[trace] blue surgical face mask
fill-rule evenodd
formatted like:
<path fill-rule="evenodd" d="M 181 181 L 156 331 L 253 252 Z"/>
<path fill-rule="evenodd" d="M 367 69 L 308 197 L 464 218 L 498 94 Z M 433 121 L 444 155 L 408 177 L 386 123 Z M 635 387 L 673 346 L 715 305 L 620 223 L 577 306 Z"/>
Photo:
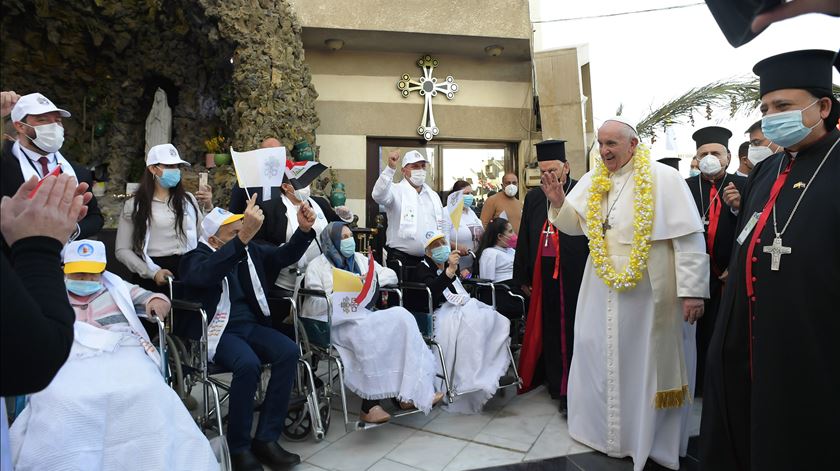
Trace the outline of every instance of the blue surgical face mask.
<path fill-rule="evenodd" d="M 450 249 L 446 245 L 442 245 L 432 249 L 431 253 L 431 257 L 436 263 L 440 264 L 445 262 L 448 258 L 450 254 Z"/>
<path fill-rule="evenodd" d="M 689 172 L 690 177 L 696 177 L 700 175 L 701 173 L 701 171 L 699 169 L 695 168 L 691 168 Z"/>
<path fill-rule="evenodd" d="M 464 195 L 464 206 L 467 207 L 472 207 L 474 202 L 474 196 L 470 194 L 466 195 Z"/>
<path fill-rule="evenodd" d="M 809 127 L 804 124 L 802 113 L 820 101 L 816 99 L 813 103 L 801 110 L 796 110 L 783 112 L 765 116 L 762 119 L 762 131 L 766 138 L 778 145 L 786 148 L 797 144 L 807 137 L 813 129 L 821 124 L 822 120 L 817 121 L 813 126 Z"/>
<path fill-rule="evenodd" d="M 98 281 L 75 280 L 66 278 L 65 283 L 68 291 L 79 296 L 87 296 L 96 293 L 102 289 L 102 283 Z"/>
<path fill-rule="evenodd" d="M 344 239 L 340 241 L 339 251 L 343 256 L 348 258 L 354 255 L 356 247 L 355 239 L 352 237 Z"/>
<path fill-rule="evenodd" d="M 179 184 L 181 177 L 181 173 L 180 169 L 163 169 L 163 174 L 157 178 L 161 186 L 165 188 L 173 188 Z"/>

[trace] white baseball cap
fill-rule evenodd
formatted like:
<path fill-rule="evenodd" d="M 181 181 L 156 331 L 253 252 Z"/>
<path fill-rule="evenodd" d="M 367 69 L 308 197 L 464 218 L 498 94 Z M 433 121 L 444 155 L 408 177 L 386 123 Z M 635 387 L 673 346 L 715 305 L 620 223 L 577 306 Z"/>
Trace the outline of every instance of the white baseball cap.
<path fill-rule="evenodd" d="M 429 231 L 425 234 L 424 247 L 424 251 L 432 243 L 439 239 L 444 238 L 444 234 L 440 231 L 434 230 L 436 231 Z"/>
<path fill-rule="evenodd" d="M 22 121 L 25 116 L 30 115 L 38 115 L 58 111 L 62 117 L 70 117 L 71 115 L 68 111 L 57 108 L 53 102 L 40 93 L 32 93 L 22 96 L 16 103 L 11 112 L 11 118 L 13 122 Z"/>
<path fill-rule="evenodd" d="M 207 239 L 216 234 L 221 226 L 235 222 L 243 218 L 244 214 L 235 214 L 219 207 L 214 207 L 204 218 L 202 224 L 202 230 L 205 238 Z"/>
<path fill-rule="evenodd" d="M 429 162 L 421 153 L 416 150 L 412 150 L 407 152 L 406 152 L 402 159 L 402 167 L 414 163 L 423 161 L 424 162 Z"/>
<path fill-rule="evenodd" d="M 81 273 L 101 273 L 105 270 L 107 261 L 105 245 L 101 241 L 91 240 L 79 240 L 69 243 L 64 250 L 64 274 Z"/>
<path fill-rule="evenodd" d="M 150 148 L 146 160 L 146 166 L 158 164 L 176 165 L 174 164 L 190 166 L 192 165 L 181 159 L 177 150 L 172 144 L 160 144 Z"/>

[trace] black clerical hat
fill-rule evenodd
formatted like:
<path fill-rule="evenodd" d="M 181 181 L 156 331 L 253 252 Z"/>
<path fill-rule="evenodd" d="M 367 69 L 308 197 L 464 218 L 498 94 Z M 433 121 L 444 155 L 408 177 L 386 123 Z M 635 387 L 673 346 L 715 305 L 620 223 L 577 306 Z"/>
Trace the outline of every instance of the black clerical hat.
<path fill-rule="evenodd" d="M 728 149 L 728 143 L 729 139 L 732 135 L 731 131 L 725 128 L 717 126 L 709 126 L 700 129 L 693 133 L 692 138 L 696 143 L 697 148 L 705 144 L 712 143 L 717 143 L 721 144 Z"/>
<path fill-rule="evenodd" d="M 705 0 L 708 7 L 729 43 L 736 48 L 750 41 L 759 34 L 751 32 L 751 25 L 756 16 L 782 4 L 784 0 Z"/>
<path fill-rule="evenodd" d="M 767 58 L 759 62 L 753 67 L 753 72 L 760 77 L 760 97 L 775 90 L 786 89 L 813 89 L 831 94 L 832 90 L 832 64 L 835 59 L 835 52 L 827 50 L 799 50 L 781 54 Z"/>
<path fill-rule="evenodd" d="M 565 140 L 546 140 L 536 144 L 537 156 L 537 161 L 548 161 L 557 160 L 565 162 L 566 161 L 565 146 Z"/>
<path fill-rule="evenodd" d="M 681 159 L 677 157 L 666 157 L 658 159 L 658 163 L 659 162 L 672 167 L 678 170 L 679 170 L 679 163 Z"/>

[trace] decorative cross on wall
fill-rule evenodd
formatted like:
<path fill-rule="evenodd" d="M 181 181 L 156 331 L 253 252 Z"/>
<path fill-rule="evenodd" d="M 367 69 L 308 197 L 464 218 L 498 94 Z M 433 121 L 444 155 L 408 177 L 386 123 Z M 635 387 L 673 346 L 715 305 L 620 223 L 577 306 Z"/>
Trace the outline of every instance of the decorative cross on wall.
<path fill-rule="evenodd" d="M 403 74 L 397 85 L 403 97 L 407 98 L 412 91 L 416 91 L 425 98 L 423 117 L 417 132 L 428 142 L 438 134 L 439 130 L 435 123 L 432 106 L 432 99 L 439 92 L 444 93 L 448 100 L 452 100 L 459 87 L 452 76 L 447 76 L 443 83 L 438 84 L 438 79 L 432 76 L 433 70 L 438 64 L 438 60 L 434 59 L 429 55 L 425 55 L 417 61 L 417 66 L 423 69 L 423 76 L 416 80 L 411 79 L 408 74 Z"/>

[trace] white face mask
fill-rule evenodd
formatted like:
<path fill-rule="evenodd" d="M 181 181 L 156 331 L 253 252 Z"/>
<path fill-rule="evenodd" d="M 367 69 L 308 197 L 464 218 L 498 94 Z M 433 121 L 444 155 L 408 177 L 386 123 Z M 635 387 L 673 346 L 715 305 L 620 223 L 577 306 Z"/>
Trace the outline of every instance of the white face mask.
<path fill-rule="evenodd" d="M 711 154 L 707 154 L 699 161 L 699 168 L 702 173 L 708 176 L 713 176 L 720 172 L 722 168 L 720 161 L 718 158 Z"/>
<path fill-rule="evenodd" d="M 64 138 L 64 129 L 59 123 L 53 123 L 36 126 L 32 126 L 25 123 L 21 123 L 34 129 L 36 134 L 36 139 L 30 139 L 38 148 L 48 153 L 53 153 L 58 151 L 63 144 Z"/>
<path fill-rule="evenodd" d="M 504 191 L 505 194 L 510 197 L 514 197 L 516 194 L 518 190 L 517 185 L 513 184 L 508 184 L 510 185 L 505 186 Z"/>
<path fill-rule="evenodd" d="M 771 150 L 769 146 L 750 146 L 748 150 L 748 159 L 753 166 L 764 160 L 775 153 Z"/>
<path fill-rule="evenodd" d="M 303 188 L 298 190 L 294 191 L 295 198 L 299 200 L 300 201 L 307 201 L 311 195 L 311 191 L 310 186 L 307 186 Z"/>
<path fill-rule="evenodd" d="M 422 186 L 425 182 L 426 176 L 426 171 L 421 169 L 419 170 L 411 170 L 410 177 L 410 181 L 413 186 L 418 187 Z"/>

